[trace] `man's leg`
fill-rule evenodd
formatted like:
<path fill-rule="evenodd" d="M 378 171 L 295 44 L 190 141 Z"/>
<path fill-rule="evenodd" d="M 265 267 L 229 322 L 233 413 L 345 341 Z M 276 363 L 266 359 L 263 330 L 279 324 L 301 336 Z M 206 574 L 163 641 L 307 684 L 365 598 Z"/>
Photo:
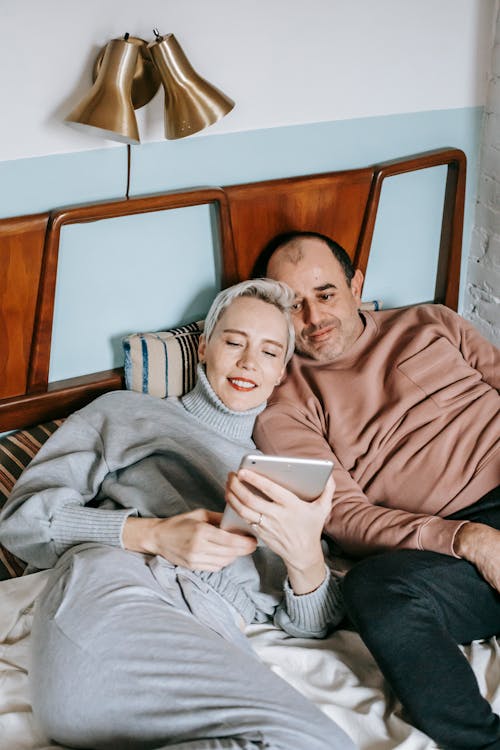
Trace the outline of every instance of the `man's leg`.
<path fill-rule="evenodd" d="M 348 614 L 379 665 L 386 678 L 415 724 L 442 747 L 451 750 L 500 750 L 500 721 L 480 694 L 474 673 L 458 647 L 475 639 L 488 638 L 500 632 L 500 597 L 468 562 L 438 553 L 410 550 L 398 550 L 364 559 L 345 576 L 343 587 Z"/>
<path fill-rule="evenodd" d="M 103 750 L 152 750 L 159 747 L 171 750 L 291 750 L 354 750 L 354 745 L 334 722 L 265 666 L 250 652 L 203 626 L 181 603 L 175 607 L 175 590 L 160 586 L 142 556 L 113 549 L 100 548 L 75 554 L 68 567 L 37 604 L 33 632 L 33 707 L 35 715 L 50 736 L 65 746 Z"/>

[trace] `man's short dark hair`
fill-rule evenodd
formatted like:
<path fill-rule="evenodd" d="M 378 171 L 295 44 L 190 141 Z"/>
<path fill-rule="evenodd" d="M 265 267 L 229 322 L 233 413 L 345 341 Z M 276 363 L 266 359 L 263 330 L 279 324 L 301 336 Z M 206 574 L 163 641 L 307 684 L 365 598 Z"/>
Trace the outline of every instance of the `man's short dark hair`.
<path fill-rule="evenodd" d="M 259 255 L 253 267 L 251 277 L 256 278 L 265 277 L 267 274 L 267 266 L 272 256 L 277 250 L 293 241 L 300 239 L 315 238 L 321 240 L 329 247 L 333 254 L 340 264 L 344 272 L 347 283 L 350 287 L 355 270 L 349 256 L 342 246 L 327 236 L 323 234 L 311 231 L 290 231 L 277 235 L 268 242 Z"/>

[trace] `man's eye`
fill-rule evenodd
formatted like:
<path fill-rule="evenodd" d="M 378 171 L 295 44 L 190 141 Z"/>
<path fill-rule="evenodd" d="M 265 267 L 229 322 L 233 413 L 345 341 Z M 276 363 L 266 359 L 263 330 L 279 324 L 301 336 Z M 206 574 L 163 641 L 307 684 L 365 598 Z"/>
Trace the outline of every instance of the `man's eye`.
<path fill-rule="evenodd" d="M 332 293 L 325 293 L 319 296 L 320 301 L 321 300 L 324 301 L 328 301 L 334 297 L 334 294 Z"/>
<path fill-rule="evenodd" d="M 302 302 L 298 301 L 294 303 L 293 303 L 291 307 L 292 312 L 297 312 L 301 310 L 302 308 Z"/>

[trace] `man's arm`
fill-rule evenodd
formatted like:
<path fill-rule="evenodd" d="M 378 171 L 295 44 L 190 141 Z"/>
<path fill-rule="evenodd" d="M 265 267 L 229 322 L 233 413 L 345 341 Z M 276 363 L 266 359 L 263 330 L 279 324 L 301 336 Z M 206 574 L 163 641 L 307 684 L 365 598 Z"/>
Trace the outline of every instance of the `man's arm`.
<path fill-rule="evenodd" d="M 485 580 L 500 593 L 500 531 L 480 523 L 447 520 L 439 517 L 405 512 L 373 505 L 350 476 L 340 465 L 322 436 L 307 422 L 302 414 L 291 405 L 280 404 L 278 409 L 271 405 L 259 418 L 255 436 L 259 448 L 265 452 L 324 458 L 332 458 L 335 462 L 334 476 L 337 483 L 337 491 L 333 509 L 325 528 L 328 534 L 337 541 L 345 552 L 356 556 L 394 548 L 407 548 L 426 549 L 462 558 L 474 564 Z"/>
<path fill-rule="evenodd" d="M 500 590 L 500 531 L 480 523 L 471 522 L 464 525 L 458 532 L 455 539 L 454 549 L 457 555 L 475 565 L 479 572 L 488 583 L 499 592 Z"/>
<path fill-rule="evenodd" d="M 401 548 L 425 549 L 456 556 L 453 546 L 455 536 L 465 521 L 453 521 L 430 515 L 413 513 L 374 505 L 339 462 L 321 433 L 295 405 L 283 402 L 269 406 L 258 418 L 254 436 L 257 446 L 264 452 L 278 454 L 330 459 L 334 461 L 334 475 L 336 490 L 332 511 L 324 529 L 348 555 L 361 556 L 386 549 Z"/>
<path fill-rule="evenodd" d="M 500 390 L 500 349 L 483 337 L 470 322 L 448 308 L 439 306 L 448 329 L 457 337 L 459 347 L 462 354 L 467 363 L 481 374 L 483 380 L 498 391 Z"/>

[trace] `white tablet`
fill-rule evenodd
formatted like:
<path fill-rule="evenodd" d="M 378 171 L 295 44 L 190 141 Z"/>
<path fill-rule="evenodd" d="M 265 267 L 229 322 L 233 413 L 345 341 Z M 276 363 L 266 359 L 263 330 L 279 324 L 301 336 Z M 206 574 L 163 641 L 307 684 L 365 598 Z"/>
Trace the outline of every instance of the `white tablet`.
<path fill-rule="evenodd" d="M 315 500 L 322 492 L 333 468 L 333 462 L 329 460 L 253 454 L 248 454 L 243 457 L 239 468 L 246 468 L 267 477 L 292 492 L 305 501 Z M 255 530 L 228 505 L 226 505 L 221 521 L 220 528 L 226 530 L 255 536 Z M 271 500 L 266 496 L 262 495 L 267 500 Z M 252 491 L 257 493 L 253 486 Z"/>

